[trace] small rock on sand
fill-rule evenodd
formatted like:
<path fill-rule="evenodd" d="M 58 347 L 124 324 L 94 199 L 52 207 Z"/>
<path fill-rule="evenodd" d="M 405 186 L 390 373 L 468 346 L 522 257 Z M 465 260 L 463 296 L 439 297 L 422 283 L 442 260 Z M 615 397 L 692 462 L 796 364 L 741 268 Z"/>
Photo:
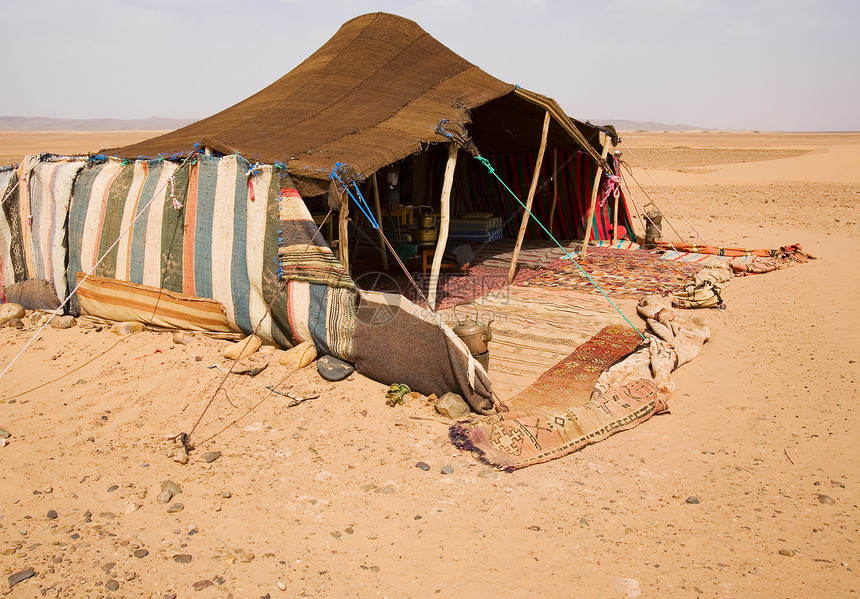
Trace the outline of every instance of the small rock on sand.
<path fill-rule="evenodd" d="M 114 333 L 120 335 L 125 335 L 142 332 L 146 328 L 141 322 L 127 321 L 125 322 L 118 322 L 113 324 L 110 329 Z"/>
<path fill-rule="evenodd" d="M 277 361 L 282 365 L 292 369 L 300 369 L 308 365 L 317 358 L 317 352 L 313 342 L 304 342 L 282 353 Z"/>
<path fill-rule="evenodd" d="M 221 456 L 221 452 L 216 450 L 217 451 L 211 451 L 206 453 L 201 456 L 201 461 L 206 463 L 210 463 L 216 460 Z"/>
<path fill-rule="evenodd" d="M 77 324 L 77 320 L 73 316 L 67 315 L 65 316 L 55 316 L 51 319 L 50 323 L 53 328 L 58 329 L 68 329 L 73 327 Z"/>
<path fill-rule="evenodd" d="M 8 322 L 14 319 L 23 319 L 25 315 L 25 310 L 21 305 L 14 303 L 6 303 L 4 304 L 0 304 L 0 326 L 4 325 Z"/>
<path fill-rule="evenodd" d="M 184 508 L 184 504 L 178 502 L 173 504 L 167 509 L 167 513 L 176 513 L 180 512 L 185 509 Z"/>
<path fill-rule="evenodd" d="M 820 503 L 826 505 L 835 505 L 836 503 L 835 499 L 827 495 L 821 494 L 817 494 L 817 498 Z"/>
<path fill-rule="evenodd" d="M 344 379 L 354 372 L 354 367 L 348 363 L 332 356 L 322 356 L 317 362 L 317 368 L 318 372 L 322 378 L 328 381 L 333 382 L 339 381 Z"/>
<path fill-rule="evenodd" d="M 27 579 L 36 575 L 36 571 L 32 568 L 28 568 L 17 573 L 13 574 L 8 577 L 8 583 L 10 589 L 19 583 Z"/>
<path fill-rule="evenodd" d="M 447 418 L 458 420 L 467 417 L 470 412 L 469 406 L 459 394 L 449 392 L 440 397 L 435 403 L 435 408 L 438 413 Z"/>
<path fill-rule="evenodd" d="M 224 357 L 231 360 L 236 360 L 244 358 L 258 351 L 262 345 L 262 341 L 259 337 L 252 335 L 248 337 L 230 345 L 226 349 L 223 354 Z"/>

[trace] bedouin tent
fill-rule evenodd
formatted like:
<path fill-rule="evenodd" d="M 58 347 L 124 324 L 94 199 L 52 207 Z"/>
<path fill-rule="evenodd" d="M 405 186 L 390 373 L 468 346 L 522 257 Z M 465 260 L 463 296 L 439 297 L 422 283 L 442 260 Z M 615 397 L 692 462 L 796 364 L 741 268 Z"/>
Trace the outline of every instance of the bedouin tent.
<path fill-rule="evenodd" d="M 612 168 L 607 135 L 597 127 L 569 118 L 552 99 L 498 80 L 449 50 L 410 20 L 378 12 L 348 21 L 327 43 L 278 81 L 226 110 L 168 134 L 88 158 L 27 157 L 16 171 L 2 172 L 3 204 L 0 216 L 0 282 L 3 293 L 33 307 L 50 308 L 67 301 L 73 312 L 82 311 L 116 320 L 133 319 L 163 326 L 249 333 L 261 322 L 260 335 L 284 346 L 312 340 L 320 352 L 353 360 L 357 289 L 348 274 L 345 237 L 348 200 L 331 176 L 336 173 L 346 185 L 372 181 L 379 170 L 420 155 L 438 158 L 445 177 L 436 183 L 442 220 L 429 297 L 432 306 L 450 212 L 450 196 L 459 149 L 450 131 L 489 159 L 518 196 L 532 199 L 536 216 L 551 223 L 557 205 L 556 229 L 568 237 L 609 236 L 608 222 L 630 225 L 624 201 L 611 203 L 599 191 Z M 471 188 L 469 199 L 472 209 L 514 213 L 515 207 L 477 161 L 459 161 Z M 317 226 L 302 197 L 338 195 L 341 261 L 315 233 Z M 519 226 L 520 238 L 539 232 L 527 229 L 525 219 Z M 417 194 L 425 182 L 412 182 Z"/>
<path fill-rule="evenodd" d="M 266 163 L 283 162 L 301 194 L 307 197 L 329 192 L 331 173 L 338 163 L 349 166 L 350 176 L 361 181 L 389 166 L 451 141 L 440 129 L 440 122 L 467 131 L 473 143 L 521 198 L 526 198 L 536 166 L 543 121 L 548 120 L 544 145 L 548 153 L 536 177 L 541 182 L 533 206 L 534 213 L 553 233 L 567 239 L 609 239 L 614 233 L 613 222 L 632 230 L 626 203 L 598 202 L 593 192 L 601 185 L 601 173 L 607 169 L 606 144 L 598 127 L 570 118 L 552 99 L 496 79 L 447 48 L 411 20 L 385 13 L 372 13 L 347 21 L 328 42 L 286 75 L 254 95 L 214 115 L 159 137 L 108 152 L 124 157 L 186 155 L 197 143 L 223 155 L 237 153 L 251 160 Z M 507 223 L 504 233 L 514 234 L 520 223 L 512 218 L 522 210 L 476 161 L 461 161 L 472 191 L 468 201 L 473 211 L 494 213 Z M 452 187 L 440 182 L 413 181 L 414 197 Z M 544 237 L 533 221 L 523 231 L 524 238 Z M 347 262 L 347 243 L 339 244 L 342 261 Z M 440 234 L 440 244 L 444 250 L 445 236 Z M 589 213 L 589 206 L 598 203 L 597 209 Z M 437 252 L 436 268 L 443 252 Z M 454 163 L 446 174 L 453 176 Z"/>

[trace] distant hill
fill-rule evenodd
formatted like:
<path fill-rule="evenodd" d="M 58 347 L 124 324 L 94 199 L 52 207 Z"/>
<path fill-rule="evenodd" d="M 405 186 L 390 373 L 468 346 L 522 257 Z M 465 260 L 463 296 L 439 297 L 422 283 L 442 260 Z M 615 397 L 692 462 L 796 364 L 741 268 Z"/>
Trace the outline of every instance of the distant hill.
<path fill-rule="evenodd" d="M 619 131 L 700 131 L 709 131 L 714 129 L 693 126 L 681 124 L 670 124 L 655 122 L 645 122 L 619 119 L 590 119 L 589 122 L 602 125 L 612 125 Z"/>
<path fill-rule="evenodd" d="M 156 131 L 175 130 L 199 119 L 178 119 L 152 116 L 146 119 L 61 119 L 41 117 L 0 116 L 0 131 L 135 131 L 139 130 L 148 131 Z"/>

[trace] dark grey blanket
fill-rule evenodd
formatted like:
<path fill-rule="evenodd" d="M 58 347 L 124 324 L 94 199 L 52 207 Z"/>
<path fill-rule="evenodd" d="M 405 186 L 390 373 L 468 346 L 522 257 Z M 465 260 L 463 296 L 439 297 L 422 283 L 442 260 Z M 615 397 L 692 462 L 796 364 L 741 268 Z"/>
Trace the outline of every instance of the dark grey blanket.
<path fill-rule="evenodd" d="M 491 383 L 486 372 L 471 355 L 465 345 L 444 322 L 442 318 L 398 295 L 362 291 L 357 316 L 357 323 L 354 340 L 354 353 L 356 369 L 365 376 L 386 384 L 405 383 L 414 391 L 427 395 L 434 393 L 440 396 L 447 392 L 459 393 L 477 413 L 488 414 L 493 412 Z"/>

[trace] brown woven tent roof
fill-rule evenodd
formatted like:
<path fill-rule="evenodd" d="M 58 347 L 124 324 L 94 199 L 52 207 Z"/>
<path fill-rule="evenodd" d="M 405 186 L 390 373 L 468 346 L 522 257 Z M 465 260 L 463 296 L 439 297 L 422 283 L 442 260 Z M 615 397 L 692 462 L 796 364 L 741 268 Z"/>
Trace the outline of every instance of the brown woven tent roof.
<path fill-rule="evenodd" d="M 477 146 L 484 153 L 533 149 L 537 148 L 544 111 L 549 109 L 554 117 L 550 135 L 550 145 L 582 147 L 595 156 L 596 132 L 591 126 L 569 119 L 554 101 L 496 79 L 451 51 L 412 21 L 383 12 L 360 16 L 345 23 L 328 42 L 286 75 L 259 92 L 221 112 L 180 129 L 140 143 L 104 152 L 127 158 L 188 153 L 197 142 L 224 154 L 239 153 L 250 160 L 287 162 L 289 173 L 305 181 L 303 187 L 323 190 L 335 162 L 348 164 L 362 177 L 418 151 L 428 144 L 448 141 L 435 130 L 441 119 L 468 126 L 476 109 L 487 105 L 486 117 L 481 119 L 481 131 L 469 129 L 476 141 L 485 140 L 486 147 Z"/>

